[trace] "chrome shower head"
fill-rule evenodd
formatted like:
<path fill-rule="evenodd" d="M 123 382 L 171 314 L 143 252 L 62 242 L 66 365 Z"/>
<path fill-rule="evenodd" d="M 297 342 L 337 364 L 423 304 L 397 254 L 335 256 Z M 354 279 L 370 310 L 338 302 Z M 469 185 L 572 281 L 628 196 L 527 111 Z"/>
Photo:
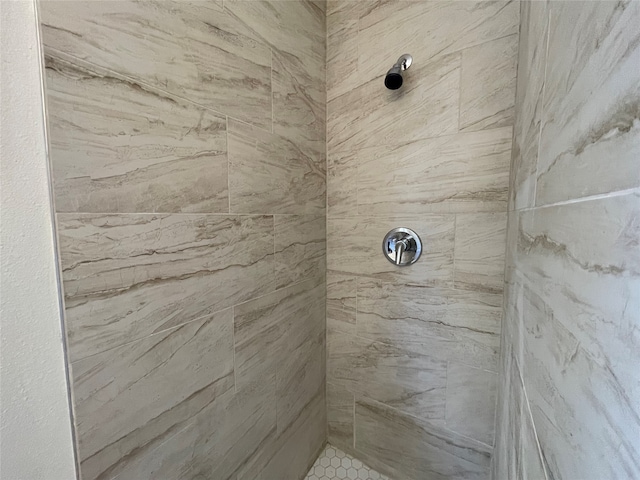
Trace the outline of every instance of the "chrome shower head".
<path fill-rule="evenodd" d="M 387 73 L 385 77 L 385 85 L 388 89 L 395 90 L 399 89 L 403 83 L 403 79 L 402 72 L 408 69 L 411 65 L 413 60 L 411 54 L 403 54 L 393 66 Z"/>

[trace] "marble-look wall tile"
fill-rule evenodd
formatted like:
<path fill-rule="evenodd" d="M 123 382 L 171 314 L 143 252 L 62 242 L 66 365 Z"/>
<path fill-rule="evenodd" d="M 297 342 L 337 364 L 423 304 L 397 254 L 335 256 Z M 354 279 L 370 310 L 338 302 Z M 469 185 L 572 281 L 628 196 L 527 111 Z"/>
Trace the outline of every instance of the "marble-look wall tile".
<path fill-rule="evenodd" d="M 535 480 L 548 478 L 550 479 L 555 478 L 550 475 L 545 466 L 544 456 L 540 450 L 536 433 L 528 401 L 523 402 L 523 416 L 521 424 L 521 439 L 519 440 L 520 450 L 519 459 L 517 463 L 519 468 L 518 477 L 524 480 Z"/>
<path fill-rule="evenodd" d="M 355 402 L 354 395 L 346 389 L 327 382 L 326 388 L 327 404 L 328 440 L 329 443 L 339 448 L 345 448 L 352 451 L 354 447 L 354 424 Z"/>
<path fill-rule="evenodd" d="M 515 121 L 510 186 L 510 210 L 531 207 L 535 204 L 536 175 L 542 111 L 543 89 L 544 89 L 549 18 L 548 13 L 549 1 L 521 1 L 521 26 L 519 40 L 517 84 L 518 85 L 516 103 L 518 111 Z"/>
<path fill-rule="evenodd" d="M 275 379 L 276 372 L 279 366 L 283 367 L 288 358 L 305 359 L 307 352 L 324 343 L 324 286 L 321 279 L 313 279 L 277 291 L 234 307 L 234 322 L 236 377 L 239 384 L 262 377 L 270 377 Z"/>
<path fill-rule="evenodd" d="M 271 97 L 271 54 L 268 46 L 250 36 L 241 34 L 237 23 L 226 10 L 220 11 L 220 4 L 205 2 L 158 1 L 141 2 L 123 1 L 62 1 L 41 1 L 43 40 L 46 46 L 181 96 L 219 112 L 265 128 L 272 128 Z"/>
<path fill-rule="evenodd" d="M 357 191 L 358 169 L 358 157 L 356 152 L 340 152 L 328 155 L 327 174 L 327 214 L 331 216 L 349 216 L 357 211 Z"/>
<path fill-rule="evenodd" d="M 126 467 L 129 455 L 157 441 L 172 431 L 176 432 L 188 425 L 201 410 L 234 387 L 233 318 L 230 309 L 72 363 L 72 377 L 75 405 L 74 412 L 78 437 L 79 454 L 83 478 L 109 478 Z"/>
<path fill-rule="evenodd" d="M 417 64 L 405 73 L 405 84 L 402 89 L 393 91 L 386 89 L 382 78 L 375 78 L 346 93 L 328 101 L 327 122 L 327 142 L 330 153 L 372 146 L 387 145 L 398 145 L 420 139 L 458 132 L 460 63 L 460 53 L 439 58 L 424 64 Z M 396 59 L 381 64 L 391 66 Z M 380 74 L 386 73 L 387 66 Z M 420 124 L 420 128 L 413 127 Z"/>
<path fill-rule="evenodd" d="M 495 412 L 497 388 L 497 374 L 471 367 L 450 362 L 447 368 L 446 413 L 446 425 L 449 429 L 492 446 L 495 420 Z"/>
<path fill-rule="evenodd" d="M 248 459 L 238 471 L 237 480 L 262 480 L 303 478 L 325 445 L 326 425 L 326 408 L 325 397 L 322 391 L 306 405 L 301 413 L 288 428 L 278 434 L 271 437 L 267 447 L 252 452 Z"/>
<path fill-rule="evenodd" d="M 504 277 L 504 264 L 506 240 L 507 217 L 505 213 L 482 213 L 480 214 L 461 214 L 456 216 L 455 257 L 454 279 L 456 288 L 482 291 L 494 293 L 501 293 L 503 289 Z"/>
<path fill-rule="evenodd" d="M 280 433 L 292 424 L 307 404 L 324 391 L 325 374 L 324 343 L 325 294 L 324 277 L 300 283 L 235 307 L 235 356 L 237 368 L 236 378 L 240 385 L 263 378 L 272 379 L 276 386 L 277 426 Z"/>
<path fill-rule="evenodd" d="M 325 393 L 325 346 L 324 339 L 313 343 L 309 342 L 299 346 L 297 351 L 287 357 L 277 366 L 276 385 L 276 391 L 277 423 L 278 431 L 282 431 L 289 427 L 303 411 L 306 406 Z"/>
<path fill-rule="evenodd" d="M 344 448 L 395 479 L 487 478 L 493 431 L 491 402 L 495 395 L 499 351 L 506 220 L 513 129 L 519 6 L 517 1 L 476 2 L 329 1 L 327 5 L 327 158 L 327 267 L 328 384 L 339 391 L 335 406 L 329 406 L 329 431 Z M 360 448 L 361 417 L 349 418 L 350 395 L 381 401 L 380 407 L 403 417 L 408 429 L 429 432 L 418 444 L 429 444 L 428 435 L 471 442 L 483 452 L 482 468 L 468 465 L 463 457 L 432 451 L 427 461 L 405 461 L 405 434 L 395 422 L 369 418 L 368 437 L 374 430 L 381 444 L 402 436 L 391 454 L 380 456 L 375 448 Z M 416 264 L 398 270 L 380 252 L 380 242 L 389 229 L 403 225 L 418 232 L 423 242 L 423 256 Z M 431 398 L 422 391 L 419 373 L 425 356 L 454 372 L 448 400 L 436 379 L 428 379 L 434 387 Z M 404 74 L 404 86 L 395 92 L 384 88 L 383 75 L 402 53 L 411 53 L 415 62 Z M 465 384 L 464 371 L 474 371 L 487 381 Z M 446 426 L 448 407 L 450 421 L 460 433 Z M 438 372 L 437 379 L 446 380 L 446 371 Z M 355 427 L 355 447 L 350 445 Z"/>
<path fill-rule="evenodd" d="M 326 172 L 322 161 L 307 154 L 295 143 L 285 138 L 230 118 L 228 122 L 228 144 L 230 203 L 231 211 L 235 213 L 254 213 L 263 212 L 285 214 L 323 214 L 325 207 L 325 186 Z"/>
<path fill-rule="evenodd" d="M 355 394 L 377 400 L 405 412 L 424 418 L 443 421 L 445 413 L 446 373 L 446 362 L 429 356 L 405 349 L 400 345 L 391 345 L 337 332 L 330 332 L 328 334 L 328 353 L 327 374 L 330 382 Z"/>
<path fill-rule="evenodd" d="M 640 63 L 640 30 L 636 28 L 640 14 L 640 4 L 633 0 L 618 3 L 604 2 L 584 3 L 578 9 L 565 2 L 551 2 L 550 26 L 544 108 L 537 173 L 536 206 L 598 194 L 602 194 L 640 186 L 640 169 L 637 162 L 640 157 L 640 123 L 638 67 Z"/>
<path fill-rule="evenodd" d="M 357 154 L 357 183 L 350 188 L 357 187 L 358 213 L 395 213 L 399 211 L 417 214 L 427 212 L 448 213 L 455 212 L 506 211 L 512 134 L 511 127 L 478 132 L 464 133 L 417 141 L 408 144 L 359 150 Z M 340 162 L 334 167 L 340 180 L 350 180 L 349 170 L 353 161 Z M 348 188 L 338 187 L 342 192 Z"/>
<path fill-rule="evenodd" d="M 525 402 L 522 382 L 517 362 L 512 354 L 510 343 L 506 342 L 501 354 L 500 391 L 496 412 L 496 439 L 491 467 L 493 480 L 506 479 L 522 479 L 522 466 L 523 422 Z M 531 477 L 540 480 L 547 478 L 544 473 L 537 477 Z"/>
<path fill-rule="evenodd" d="M 323 165 L 326 147 L 325 142 L 326 95 L 324 84 L 315 80 L 324 76 L 324 63 L 309 68 L 304 58 L 300 58 L 295 55 L 274 50 L 272 74 L 273 88 L 273 132 L 293 142 L 308 156 L 315 159 L 318 164 Z"/>
<path fill-rule="evenodd" d="M 473 131 L 508 126 L 512 126 L 514 122 L 514 106 L 518 44 L 518 35 L 512 35 L 465 49 L 462 53 L 461 89 L 460 98 L 460 129 L 464 131 Z"/>
<path fill-rule="evenodd" d="M 276 283 L 278 289 L 309 278 L 324 277 L 326 258 L 326 216 L 320 216 L 274 215 L 275 233 L 275 253 Z"/>
<path fill-rule="evenodd" d="M 325 354 L 326 168 L 325 3 L 316 0 L 270 1 L 177 0 L 65 2 L 43 0 L 40 5 L 47 64 L 47 91 L 66 308 L 69 355 L 73 362 L 74 394 L 83 479 L 265 480 L 302 478 L 326 441 Z"/>
<path fill-rule="evenodd" d="M 361 14 L 359 41 L 359 73 L 364 82 L 377 77 L 379 82 L 386 71 L 397 59 L 400 54 L 407 52 L 412 53 L 417 67 L 438 56 L 458 51 L 465 48 L 517 33 L 519 6 L 517 1 L 507 0 L 494 2 L 453 2 L 443 1 L 421 2 L 410 1 L 388 2 L 375 2 Z M 380 38 L 384 38 L 384 44 L 379 43 Z"/>
<path fill-rule="evenodd" d="M 234 24 L 240 33 L 259 40 L 273 49 L 293 55 L 309 67 L 309 71 L 324 70 L 326 55 L 326 45 L 325 12 L 320 3 L 307 0 L 296 1 L 282 0 L 260 0 L 256 1 L 236 0 L 227 0 L 224 5 L 227 12 L 237 20 Z M 318 78 L 314 76 L 314 82 L 320 83 Z"/>
<path fill-rule="evenodd" d="M 359 398 L 356 402 L 356 449 L 364 454 L 369 462 L 374 459 L 374 466 L 378 467 L 381 463 L 394 469 L 395 477 L 400 480 L 409 480 L 419 478 L 427 478 L 437 480 L 484 480 L 488 478 L 491 450 L 488 446 L 455 434 L 425 421 L 410 417 L 379 403 Z"/>
<path fill-rule="evenodd" d="M 356 87 L 358 83 L 358 17 L 352 16 L 341 22 L 333 12 L 334 17 L 327 22 L 327 99 L 331 100 L 343 94 Z"/>
<path fill-rule="evenodd" d="M 357 334 L 362 337 L 381 342 L 418 353 L 424 353 L 443 361 L 453 361 L 486 369 L 496 371 L 500 339 L 501 295 L 488 293 L 387 283 L 366 279 L 359 279 L 357 295 Z"/>
<path fill-rule="evenodd" d="M 327 267 L 337 273 L 366 276 L 390 282 L 397 281 L 411 284 L 453 286 L 454 215 L 424 215 L 422 216 L 387 216 L 383 217 L 363 216 L 344 218 L 332 218 L 328 219 L 327 238 Z M 403 269 L 399 269 L 387 260 L 381 252 L 381 243 L 386 233 L 397 226 L 403 226 L 413 229 L 421 237 L 424 247 L 420 261 Z"/>
<path fill-rule="evenodd" d="M 275 434 L 275 407 L 273 387 L 261 381 L 234 392 L 232 389 L 209 404 L 196 415 L 192 423 L 152 449 L 133 452 L 114 479 L 125 480 L 136 478 L 168 478 L 182 480 L 205 478 L 212 478 L 224 480 L 235 480 L 238 472 L 245 468 L 247 456 L 257 451 L 268 448 Z"/>
<path fill-rule="evenodd" d="M 126 215 L 74 214 L 57 214 L 64 288 L 69 351 L 72 362 L 77 360 L 189 321 L 274 290 L 273 233 L 273 218 L 269 216 L 241 216 L 133 214 Z"/>
<path fill-rule="evenodd" d="M 634 478 L 640 476 L 640 457 L 637 449 L 640 427 L 638 372 L 640 344 L 636 333 L 640 320 L 640 255 L 638 247 L 640 213 L 638 119 L 640 37 L 636 25 L 640 20 L 640 6 L 635 2 L 544 2 L 523 2 L 511 190 L 509 225 L 507 237 L 505 315 L 500 396 L 498 406 L 493 478 L 551 479 L 570 478 Z"/>
<path fill-rule="evenodd" d="M 354 334 L 356 333 L 357 286 L 358 277 L 351 275 L 343 275 L 332 271 L 327 271 L 327 329 L 339 331 Z"/>
<path fill-rule="evenodd" d="M 640 475 L 640 458 L 637 453 L 638 433 L 640 429 L 640 408 L 634 400 L 640 394 L 637 366 L 640 361 L 640 343 L 633 333 L 640 320 L 640 252 L 638 248 L 640 208 L 640 191 L 630 194 L 527 211 L 522 214 L 518 243 L 518 266 L 526 277 L 523 323 L 524 347 L 522 373 L 541 447 L 554 479 L 569 476 L 607 478 L 633 478 Z"/>
<path fill-rule="evenodd" d="M 56 208 L 58 212 L 204 212 L 215 213 L 228 212 L 227 160 L 226 149 L 226 119 L 155 89 L 143 86 L 112 72 L 87 65 L 77 66 L 57 57 L 54 50 L 45 57 L 51 152 Z"/>

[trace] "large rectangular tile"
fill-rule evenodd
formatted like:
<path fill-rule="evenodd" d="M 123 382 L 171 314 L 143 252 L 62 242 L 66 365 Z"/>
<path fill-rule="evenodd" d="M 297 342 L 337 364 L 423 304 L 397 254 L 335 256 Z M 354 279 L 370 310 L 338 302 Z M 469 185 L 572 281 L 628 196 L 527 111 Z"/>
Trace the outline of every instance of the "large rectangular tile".
<path fill-rule="evenodd" d="M 359 64 L 361 79 L 368 80 L 383 75 L 401 53 L 412 53 L 415 63 L 412 69 L 418 67 L 438 56 L 458 51 L 465 48 L 510 35 L 518 32 L 519 2 L 511 0 L 492 2 L 459 2 L 441 1 L 421 2 L 409 1 L 387 2 L 373 2 L 360 13 L 359 38 Z M 384 48 L 380 48 L 380 38 L 384 38 Z"/>
<path fill-rule="evenodd" d="M 526 211 L 520 215 L 517 266 L 526 279 L 523 296 L 523 376 L 541 446 L 553 477 L 633 478 L 640 475 L 640 464 L 636 454 L 640 428 L 640 408 L 635 400 L 640 394 L 637 371 L 640 360 L 640 340 L 636 334 L 640 320 L 640 252 L 638 248 L 640 205 L 640 192 Z"/>
<path fill-rule="evenodd" d="M 233 318 L 231 308 L 181 326 L 75 362 L 71 365 L 73 384 L 75 421 L 83 479 L 109 478 L 127 468 L 128 458 L 140 451 L 147 451 L 148 446 L 163 440 L 171 432 L 176 432 L 190 424 L 198 413 L 234 387 Z"/>
<path fill-rule="evenodd" d="M 536 206 L 640 186 L 640 122 L 638 112 L 640 85 L 637 74 L 640 63 L 640 30 L 636 27 L 640 16 L 640 3 L 633 1 L 627 1 L 619 4 L 608 2 L 589 2 L 577 8 L 566 2 L 553 2 L 550 8 L 550 26 L 544 106 L 537 174 Z"/>
<path fill-rule="evenodd" d="M 293 142 L 285 138 L 230 118 L 228 124 L 229 183 L 231 211 L 235 213 L 321 214 L 325 210 L 326 175 L 324 163 L 317 158 L 310 156 Z"/>
<path fill-rule="evenodd" d="M 388 216 L 380 217 L 364 216 L 328 219 L 327 240 L 327 267 L 336 273 L 363 276 L 391 282 L 396 281 L 409 284 L 451 286 L 453 279 L 454 215 Z M 392 229 L 400 226 L 413 229 L 420 237 L 423 243 L 423 252 L 420 259 L 415 264 L 399 269 L 385 258 L 381 246 L 385 235 Z"/>
<path fill-rule="evenodd" d="M 328 155 L 327 164 L 327 215 L 332 216 L 344 216 L 355 215 L 358 209 L 357 194 L 358 168 L 358 152 L 339 152 Z"/>
<path fill-rule="evenodd" d="M 272 435 L 266 448 L 254 451 L 238 471 L 237 480 L 255 480 L 294 479 L 303 478 L 324 445 L 326 429 L 326 406 L 324 394 L 320 394 L 314 398 L 288 428 L 276 435 Z"/>
<path fill-rule="evenodd" d="M 271 94 L 271 54 L 268 46 L 247 35 L 240 34 L 237 21 L 217 3 L 203 2 L 159 1 L 138 2 L 128 1 L 43 1 L 40 5 L 44 45 L 183 97 L 224 114 L 243 120 L 264 128 L 272 128 Z"/>
<path fill-rule="evenodd" d="M 280 446 L 263 470 L 257 480 L 285 479 L 302 479 L 320 453 L 325 444 L 326 424 L 326 415 L 324 399 L 324 395 L 315 398 L 306 408 L 296 423 L 291 426 L 289 430 L 282 435 L 278 442 Z M 239 476 L 237 480 L 243 480 L 244 477 Z"/>
<path fill-rule="evenodd" d="M 536 176 L 542 109 L 546 62 L 549 16 L 549 1 L 521 1 L 521 30 L 519 38 L 516 109 L 514 132 L 514 139 L 510 186 L 510 210 L 534 206 L 535 200 Z"/>
<path fill-rule="evenodd" d="M 448 289 L 423 287 L 364 279 L 358 279 L 356 331 L 360 336 L 421 354 L 425 354 L 443 361 L 451 361 L 496 371 L 500 340 L 500 331 L 502 296 L 496 294 Z"/>
<path fill-rule="evenodd" d="M 512 132 L 510 127 L 469 133 L 464 133 L 417 141 L 403 145 L 359 150 L 357 157 L 357 200 L 359 213 L 394 213 L 400 211 L 404 213 L 505 211 L 507 206 L 510 156 L 511 157 Z M 350 164 L 340 163 L 335 166 L 338 175 L 346 175 Z M 388 166 L 393 165 L 392 176 Z"/>
<path fill-rule="evenodd" d="M 271 46 L 272 50 L 282 52 L 296 57 L 312 71 L 318 68 L 324 68 L 326 47 L 325 40 L 325 12 L 320 3 L 308 0 L 295 1 L 281 0 L 259 0 L 255 1 L 237 0 L 226 0 L 224 6 L 226 11 L 237 21 L 234 25 L 240 33 L 258 39 L 264 44 Z"/>
<path fill-rule="evenodd" d="M 79 62 L 75 65 L 57 57 L 54 51 L 45 56 L 51 153 L 56 209 L 60 212 L 206 212 L 215 213 L 228 212 L 227 160 L 226 149 L 226 118 L 154 89 L 146 87 L 111 72 Z"/>
<path fill-rule="evenodd" d="M 515 34 L 465 49 L 462 53 L 460 108 L 460 130 L 465 131 L 473 131 L 508 126 L 512 126 L 514 122 L 514 113 L 518 43 L 518 35 Z"/>
<path fill-rule="evenodd" d="M 295 422 L 307 404 L 324 391 L 325 368 L 324 343 L 325 329 L 325 290 L 323 278 L 298 284 L 234 307 L 236 377 L 239 386 L 262 379 L 274 384 L 276 388 L 277 422 L 278 432 L 282 432 Z"/>
<path fill-rule="evenodd" d="M 273 83 L 273 132 L 288 139 L 298 146 L 308 156 L 315 159 L 320 164 L 324 163 L 326 148 L 325 136 L 326 130 L 326 97 L 324 63 L 315 66 L 309 66 L 305 59 L 294 55 L 279 51 L 273 51 L 272 79 Z"/>
<path fill-rule="evenodd" d="M 327 329 L 340 331 L 355 334 L 356 330 L 357 283 L 358 279 L 355 275 L 343 275 L 330 271 L 327 274 Z"/>
<path fill-rule="evenodd" d="M 356 403 L 356 449 L 365 454 L 367 458 L 374 458 L 395 469 L 400 474 L 393 477 L 402 480 L 422 478 L 437 480 L 488 480 L 491 449 L 482 444 L 437 427 L 430 423 L 401 413 L 375 402 L 359 398 Z"/>
<path fill-rule="evenodd" d="M 131 214 L 125 215 L 76 214 L 58 214 L 58 228 L 65 295 L 66 319 L 70 359 L 74 361 L 184 323 L 274 290 L 275 282 L 273 255 L 273 218 L 269 216 L 252 216 Z"/>
<path fill-rule="evenodd" d="M 405 349 L 400 345 L 390 345 L 338 332 L 328 332 L 328 352 L 327 377 L 330 382 L 359 396 L 365 396 L 414 415 L 443 422 L 445 412 L 446 362 L 429 356 Z"/>
<path fill-rule="evenodd" d="M 276 386 L 277 425 L 279 433 L 286 430 L 290 425 L 294 424 L 299 415 L 303 414 L 305 407 L 324 394 L 325 390 L 325 345 L 324 338 L 318 342 L 301 345 L 296 353 L 287 357 L 277 365 Z"/>
<path fill-rule="evenodd" d="M 328 428 L 327 433 L 329 443 L 340 448 L 344 448 L 352 450 L 354 447 L 354 422 L 355 404 L 354 395 L 344 388 L 335 385 L 327 380 L 326 391 L 327 413 Z"/>
<path fill-rule="evenodd" d="M 232 389 L 201 410 L 190 425 L 178 432 L 161 443 L 133 452 L 114 479 L 121 480 L 148 478 L 187 480 L 199 478 L 213 478 L 223 480 L 234 480 L 238 472 L 243 469 L 253 454 L 269 448 L 275 435 L 275 407 L 273 385 L 258 382 L 247 386 L 235 393 Z"/>
<path fill-rule="evenodd" d="M 276 279 L 277 289 L 311 278 L 324 278 L 326 259 L 326 216 L 275 215 L 275 251 Z"/>
<path fill-rule="evenodd" d="M 447 366 L 446 417 L 446 425 L 448 429 L 477 440 L 491 446 L 493 445 L 498 374 L 495 373 L 451 362 Z"/>
<path fill-rule="evenodd" d="M 304 358 L 305 350 L 324 344 L 324 285 L 316 279 L 303 282 L 247 302 L 234 307 L 234 322 L 236 378 L 240 384 L 262 377 L 268 376 L 275 379 L 276 369 L 283 366 L 293 358 L 299 359 Z"/>
<path fill-rule="evenodd" d="M 456 215 L 455 262 L 454 276 L 456 288 L 481 291 L 492 293 L 501 293 L 503 289 L 506 242 L 507 218 L 506 213 L 482 213 Z"/>
<path fill-rule="evenodd" d="M 335 15 L 327 15 L 327 39 L 326 80 L 327 98 L 332 99 L 344 94 L 358 85 L 358 16 L 350 16 L 342 19 Z"/>
<path fill-rule="evenodd" d="M 402 89 L 396 90 L 385 89 L 382 76 L 396 59 L 386 61 L 379 65 L 382 69 L 375 78 L 329 101 L 327 115 L 327 141 L 329 154 L 346 150 L 353 150 L 365 147 L 385 145 L 401 145 L 415 140 L 458 132 L 459 89 L 460 71 L 460 54 L 452 54 L 424 64 L 417 64 L 405 73 L 405 83 Z"/>

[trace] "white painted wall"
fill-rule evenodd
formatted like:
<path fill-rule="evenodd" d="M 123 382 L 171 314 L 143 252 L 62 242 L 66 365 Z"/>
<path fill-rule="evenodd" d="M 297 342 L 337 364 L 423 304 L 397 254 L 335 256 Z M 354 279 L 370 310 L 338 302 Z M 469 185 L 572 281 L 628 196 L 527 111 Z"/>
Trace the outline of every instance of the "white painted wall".
<path fill-rule="evenodd" d="M 40 65 L 35 6 L 32 0 L 0 0 L 1 98 L 0 123 L 0 421 L 0 479 L 5 480 L 70 480 L 76 478 L 74 462 L 61 327 L 52 220 L 45 145 Z"/>

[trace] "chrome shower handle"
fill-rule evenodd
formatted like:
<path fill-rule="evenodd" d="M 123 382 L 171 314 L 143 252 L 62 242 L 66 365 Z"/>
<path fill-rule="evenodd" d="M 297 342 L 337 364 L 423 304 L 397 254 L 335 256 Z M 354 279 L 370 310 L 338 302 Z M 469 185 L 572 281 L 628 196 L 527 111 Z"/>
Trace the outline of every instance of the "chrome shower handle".
<path fill-rule="evenodd" d="M 409 245 L 406 239 L 403 239 L 396 242 L 395 243 L 395 264 L 399 266 L 402 265 L 402 258 L 403 254 L 407 249 Z"/>
<path fill-rule="evenodd" d="M 386 258 L 392 263 L 397 266 L 405 266 L 413 264 L 420 257 L 422 249 L 422 244 L 420 239 L 416 232 L 407 228 L 399 227 L 388 232 L 383 241 L 382 248 Z"/>

